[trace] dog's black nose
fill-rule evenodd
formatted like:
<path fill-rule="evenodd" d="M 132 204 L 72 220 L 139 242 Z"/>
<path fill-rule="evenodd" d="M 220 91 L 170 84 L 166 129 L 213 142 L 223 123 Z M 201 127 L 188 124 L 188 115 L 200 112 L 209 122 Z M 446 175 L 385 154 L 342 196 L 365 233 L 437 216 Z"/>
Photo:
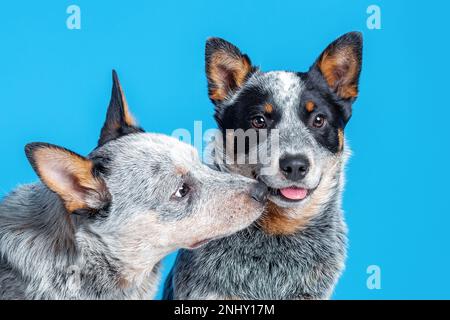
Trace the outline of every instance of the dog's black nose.
<path fill-rule="evenodd" d="M 279 164 L 280 168 L 286 177 L 288 179 L 292 181 L 299 181 L 303 179 L 306 175 L 309 169 L 310 165 L 309 160 L 305 156 L 301 155 L 289 155 L 280 159 Z"/>
<path fill-rule="evenodd" d="M 259 202 L 263 202 L 266 200 L 268 193 L 268 187 L 262 182 L 258 182 L 253 185 L 251 189 L 251 197 L 255 200 Z"/>

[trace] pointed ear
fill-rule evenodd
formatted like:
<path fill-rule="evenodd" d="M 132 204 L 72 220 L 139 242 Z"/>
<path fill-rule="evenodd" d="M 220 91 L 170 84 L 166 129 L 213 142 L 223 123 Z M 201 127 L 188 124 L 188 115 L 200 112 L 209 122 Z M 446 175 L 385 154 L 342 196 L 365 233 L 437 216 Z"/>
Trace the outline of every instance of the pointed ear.
<path fill-rule="evenodd" d="M 239 49 L 232 44 L 220 38 L 209 38 L 206 43 L 205 55 L 206 61 L 206 71 L 208 82 L 208 88 L 209 96 L 213 103 L 217 104 L 225 100 L 233 93 L 242 86 L 251 74 L 256 68 L 252 67 L 251 61 L 247 55 L 241 53 Z"/>
<path fill-rule="evenodd" d="M 109 105 L 105 122 L 101 132 L 100 138 L 98 142 L 98 147 L 110 141 L 131 133 L 143 132 L 143 129 L 139 127 L 130 112 L 121 86 L 116 72 L 113 69 L 113 84 L 110 103 Z"/>
<path fill-rule="evenodd" d="M 94 174 L 94 165 L 92 161 L 68 150 L 54 145 L 43 143 L 31 143 L 25 146 L 26 155 L 32 166 L 44 184 L 50 189 L 61 197 L 67 210 L 71 212 L 86 210 L 90 212 L 101 209 L 108 205 L 111 197 L 103 180 Z"/>
<path fill-rule="evenodd" d="M 362 61 L 362 47 L 363 45 L 362 34 L 358 32 L 351 32 L 342 36 L 329 45 L 320 56 L 313 67 L 317 67 L 330 88 L 342 99 L 355 99 L 358 94 L 358 85 Z"/>

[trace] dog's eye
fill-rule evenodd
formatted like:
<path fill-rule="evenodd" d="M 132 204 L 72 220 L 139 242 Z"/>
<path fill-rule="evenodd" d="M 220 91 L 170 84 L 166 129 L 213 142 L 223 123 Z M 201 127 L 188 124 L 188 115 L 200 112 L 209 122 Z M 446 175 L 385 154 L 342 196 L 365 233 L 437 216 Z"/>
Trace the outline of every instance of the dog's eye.
<path fill-rule="evenodd" d="M 266 121 L 264 117 L 262 116 L 256 116 L 252 118 L 251 121 L 252 126 L 257 129 L 261 129 L 266 127 Z"/>
<path fill-rule="evenodd" d="M 313 126 L 316 128 L 320 128 L 324 126 L 326 120 L 324 115 L 319 114 L 315 116 L 313 120 Z"/>
<path fill-rule="evenodd" d="M 186 196 L 189 192 L 190 190 L 189 186 L 186 185 L 188 184 L 184 184 L 175 192 L 174 196 L 177 198 L 182 198 Z"/>

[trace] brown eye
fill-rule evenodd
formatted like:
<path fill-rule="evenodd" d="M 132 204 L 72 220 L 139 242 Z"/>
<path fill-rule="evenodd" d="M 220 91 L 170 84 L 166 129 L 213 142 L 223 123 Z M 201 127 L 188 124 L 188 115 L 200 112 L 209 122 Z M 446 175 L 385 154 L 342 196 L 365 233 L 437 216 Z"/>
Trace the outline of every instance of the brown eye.
<path fill-rule="evenodd" d="M 184 184 L 175 192 L 174 196 L 177 198 L 182 198 L 186 196 L 189 193 L 190 189 L 186 184 Z"/>
<path fill-rule="evenodd" d="M 252 118 L 251 121 L 252 126 L 257 129 L 261 129 L 266 127 L 266 121 L 264 117 L 262 116 L 256 116 Z"/>
<path fill-rule="evenodd" d="M 313 126 L 316 128 L 322 128 L 325 123 L 325 116 L 320 114 L 318 115 L 316 115 L 313 120 Z"/>

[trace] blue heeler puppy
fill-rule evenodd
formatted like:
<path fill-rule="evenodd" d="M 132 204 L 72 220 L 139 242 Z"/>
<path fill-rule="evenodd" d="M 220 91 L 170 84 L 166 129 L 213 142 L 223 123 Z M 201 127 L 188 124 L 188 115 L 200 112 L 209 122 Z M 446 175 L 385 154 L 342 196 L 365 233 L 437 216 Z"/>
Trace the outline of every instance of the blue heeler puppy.
<path fill-rule="evenodd" d="M 258 221 L 248 228 L 230 237 L 212 242 L 197 250 L 181 250 L 171 274 L 166 283 L 165 297 L 169 299 L 324 299 L 329 298 L 343 269 L 346 255 L 346 228 L 341 207 L 342 192 L 344 181 L 344 168 L 349 151 L 344 138 L 344 129 L 352 114 L 352 105 L 357 97 L 362 58 L 362 38 L 361 33 L 353 32 L 344 35 L 329 45 L 307 72 L 295 72 L 281 71 L 263 72 L 251 64 L 250 59 L 235 46 L 224 40 L 216 38 L 209 39 L 206 44 L 206 70 L 208 81 L 209 96 L 215 106 L 215 118 L 225 137 L 227 129 L 260 130 L 264 129 L 279 133 L 279 150 L 277 160 L 272 162 L 269 171 L 273 174 L 266 174 L 261 163 L 247 163 L 243 164 L 216 162 L 217 169 L 226 172 L 233 172 L 262 181 L 269 187 L 270 193 L 267 211 Z"/>
<path fill-rule="evenodd" d="M 156 291 L 159 277 L 159 262 L 166 254 L 179 248 L 194 248 L 214 239 L 229 235 L 250 225 L 262 212 L 267 188 L 253 180 L 237 175 L 221 173 L 211 169 L 201 163 L 194 148 L 168 136 L 146 133 L 137 126 L 130 113 L 115 72 L 111 101 L 98 146 L 87 158 L 60 147 L 43 143 L 33 143 L 26 146 L 26 154 L 42 182 L 19 187 L 0 203 L 0 299 L 151 299 Z"/>

